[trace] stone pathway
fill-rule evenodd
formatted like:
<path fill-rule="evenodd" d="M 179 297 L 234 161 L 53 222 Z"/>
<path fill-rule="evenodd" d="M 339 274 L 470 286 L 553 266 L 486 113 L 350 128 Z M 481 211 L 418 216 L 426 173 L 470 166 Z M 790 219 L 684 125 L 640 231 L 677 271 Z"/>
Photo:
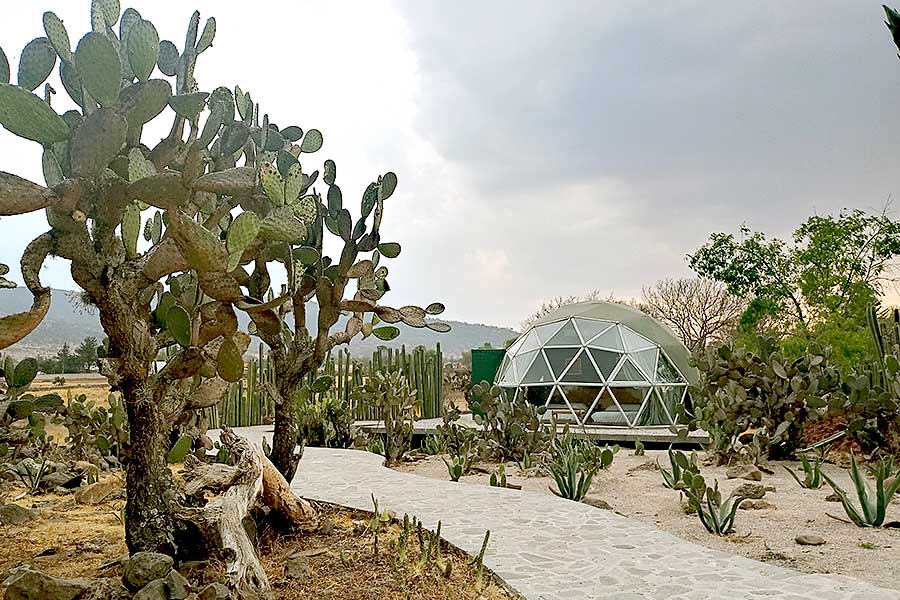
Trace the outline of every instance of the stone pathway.
<path fill-rule="evenodd" d="M 762 599 L 795 600 L 900 600 L 900 594 L 843 576 L 803 573 L 710 549 L 681 539 L 653 527 L 607 511 L 544 494 L 435 480 L 398 472 L 383 467 L 381 457 L 364 451 L 307 448 L 291 487 L 301 496 L 364 510 L 372 510 L 371 494 L 375 494 L 381 508 L 414 515 L 432 529 L 440 518 L 443 538 L 472 555 L 478 552 L 486 529 L 492 530 L 484 564 L 528 600 L 664 600 Z M 271 426 L 238 429 L 252 440 L 271 439 Z"/>

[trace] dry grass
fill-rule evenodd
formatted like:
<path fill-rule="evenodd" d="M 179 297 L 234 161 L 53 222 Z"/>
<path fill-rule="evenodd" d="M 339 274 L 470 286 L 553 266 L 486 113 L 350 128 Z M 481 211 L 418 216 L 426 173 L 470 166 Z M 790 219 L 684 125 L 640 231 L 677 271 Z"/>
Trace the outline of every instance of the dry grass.
<path fill-rule="evenodd" d="M 366 529 L 372 514 L 320 505 L 320 509 L 331 526 L 324 528 L 327 532 L 293 537 L 281 536 L 266 542 L 263 551 L 264 566 L 275 588 L 278 600 L 334 599 L 347 600 L 393 600 L 472 599 L 497 600 L 515 598 L 497 584 L 486 570 L 483 574 L 484 587 L 480 594 L 476 591 L 476 569 L 470 562 L 469 556 L 445 542 L 441 544 L 443 561 L 449 564 L 449 577 L 442 574 L 435 565 L 423 566 L 419 564 L 420 554 L 418 538 L 414 533 L 408 537 L 407 562 L 398 561 L 397 544 L 403 527 L 395 522 L 385 527 L 378 537 L 378 554 L 374 548 L 374 535 Z M 285 578 L 284 563 L 293 556 L 307 557 L 308 571 L 304 577 L 297 579 Z"/>
<path fill-rule="evenodd" d="M 387 525 L 379 536 L 379 555 L 373 553 L 373 536 L 365 528 L 372 514 L 325 505 L 320 507 L 325 521 L 335 526 L 313 534 L 266 536 L 260 547 L 261 559 L 275 589 L 277 600 L 307 600 L 331 598 L 345 600 L 394 599 L 398 600 L 465 599 L 506 600 L 514 597 L 497 585 L 488 571 L 483 573 L 484 589 L 480 595 L 475 592 L 475 567 L 469 564 L 469 556 L 445 543 L 441 544 L 443 559 L 451 565 L 450 577 L 443 577 L 434 566 L 424 569 L 415 567 L 420 555 L 416 535 L 409 536 L 409 564 L 397 566 L 390 549 L 399 537 L 401 527 L 396 524 Z M 128 555 L 120 515 L 124 502 L 123 493 L 115 493 L 111 498 L 96 506 L 77 504 L 71 496 L 45 495 L 17 500 L 18 504 L 39 513 L 37 520 L 21 525 L 0 526 L 4 543 L 0 545 L 0 582 L 8 570 L 25 563 L 52 576 L 95 578 L 121 575 L 121 567 L 116 560 Z M 285 579 L 284 561 L 301 553 L 308 556 L 309 570 L 303 579 Z M 216 580 L 221 565 L 212 562 L 205 572 L 183 572 L 203 584 Z M 7 502 L 21 493 L 23 489 L 5 484 L 0 499 L 5 495 Z"/>

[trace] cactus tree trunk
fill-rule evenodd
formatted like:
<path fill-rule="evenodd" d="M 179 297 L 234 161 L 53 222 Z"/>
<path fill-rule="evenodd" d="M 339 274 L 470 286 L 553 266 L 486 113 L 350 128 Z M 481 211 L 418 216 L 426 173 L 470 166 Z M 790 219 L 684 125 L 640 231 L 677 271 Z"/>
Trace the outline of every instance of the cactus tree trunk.
<path fill-rule="evenodd" d="M 174 524 L 175 498 L 173 482 L 165 459 L 168 449 L 168 433 L 170 428 L 160 409 L 147 394 L 138 389 L 123 389 L 129 420 L 131 426 L 130 451 L 126 467 L 126 487 L 128 500 L 125 508 L 126 540 L 130 552 L 153 551 L 174 554 Z"/>

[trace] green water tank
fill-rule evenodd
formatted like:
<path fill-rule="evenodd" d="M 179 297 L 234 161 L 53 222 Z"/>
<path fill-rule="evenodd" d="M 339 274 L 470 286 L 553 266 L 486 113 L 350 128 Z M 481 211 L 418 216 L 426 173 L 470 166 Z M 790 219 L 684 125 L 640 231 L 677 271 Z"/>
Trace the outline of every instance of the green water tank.
<path fill-rule="evenodd" d="M 476 384 L 484 381 L 493 382 L 500 365 L 505 354 L 505 349 L 492 349 L 480 348 L 471 350 L 472 358 L 472 384 Z"/>

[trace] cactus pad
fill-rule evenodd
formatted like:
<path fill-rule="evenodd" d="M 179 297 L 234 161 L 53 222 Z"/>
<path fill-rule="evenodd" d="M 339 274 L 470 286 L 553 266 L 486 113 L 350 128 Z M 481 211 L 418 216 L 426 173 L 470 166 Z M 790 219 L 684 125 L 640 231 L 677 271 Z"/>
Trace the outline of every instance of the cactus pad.
<path fill-rule="evenodd" d="M 394 192 L 397 186 L 397 176 L 392 172 L 388 172 L 381 178 L 379 187 L 378 200 L 384 200 L 390 197 Z"/>
<path fill-rule="evenodd" d="M 275 241 L 281 241 L 297 243 L 302 241 L 306 238 L 307 232 L 307 224 L 294 217 L 294 211 L 289 207 L 278 207 L 269 213 L 260 223 L 259 235 L 264 239 Z"/>
<path fill-rule="evenodd" d="M 386 243 L 378 244 L 378 250 L 381 254 L 387 258 L 391 259 L 395 258 L 400 255 L 401 249 L 401 245 L 397 243 L 391 242 Z"/>
<path fill-rule="evenodd" d="M 147 176 L 137 180 L 130 185 L 128 191 L 131 198 L 162 209 L 173 209 L 187 201 L 190 196 L 190 192 L 183 184 L 181 174 L 168 172 Z"/>
<path fill-rule="evenodd" d="M 56 62 L 57 54 L 47 37 L 40 37 L 34 39 L 26 45 L 21 54 L 18 71 L 18 85 L 28 91 L 32 91 L 42 84 L 52 72 Z"/>
<path fill-rule="evenodd" d="M 306 132 L 300 147 L 301 152 L 308 153 L 312 153 L 317 151 L 323 146 L 323 135 L 316 129 L 311 129 Z"/>
<path fill-rule="evenodd" d="M 0 47 L 0 83 L 9 83 L 10 79 L 10 66 L 7 58 L 1 47 Z"/>
<path fill-rule="evenodd" d="M 63 23 L 55 13 L 49 11 L 44 13 L 43 18 L 44 29 L 50 43 L 62 61 L 72 61 L 72 56 L 70 40 L 66 29 Z"/>
<path fill-rule="evenodd" d="M 170 308 L 166 313 L 165 320 L 167 330 L 178 344 L 184 347 L 189 347 L 191 344 L 191 336 L 192 330 L 191 319 L 187 311 L 181 306 L 177 304 Z"/>
<path fill-rule="evenodd" d="M 116 103 L 120 87 L 121 73 L 121 64 L 117 50 L 108 37 L 104 33 L 92 32 L 83 37 L 77 46 L 74 57 L 74 62 L 83 85 L 95 100 L 102 106 L 110 106 Z"/>
<path fill-rule="evenodd" d="M 310 195 L 301 199 L 298 203 L 294 205 L 294 214 L 305 223 L 310 224 L 314 222 L 318 213 L 318 203 L 316 199 Z"/>
<path fill-rule="evenodd" d="M 200 191 L 233 195 L 250 193 L 254 190 L 256 179 L 256 170 L 251 167 L 237 167 L 230 169 L 209 173 L 195 180 L 192 185 L 195 190 Z"/>
<path fill-rule="evenodd" d="M 238 382 L 243 376 L 243 367 L 244 369 L 242 354 L 239 347 L 231 337 L 224 339 L 219 348 L 217 355 L 217 373 L 223 379 L 230 382 Z"/>
<path fill-rule="evenodd" d="M 209 94 L 205 92 L 197 92 L 193 93 L 173 96 L 169 99 L 169 104 L 176 113 L 192 122 L 196 121 L 206 104 L 206 100 Z"/>
<path fill-rule="evenodd" d="M 278 206 L 282 206 L 285 204 L 284 181 L 276 168 L 270 163 L 265 163 L 260 166 L 259 171 L 260 182 L 266 195 L 273 205 Z"/>
<path fill-rule="evenodd" d="M 196 45 L 196 50 L 197 54 L 200 54 L 210 47 L 211 47 L 216 33 L 216 21 L 214 17 L 209 17 L 206 22 L 202 33 Z"/>
<path fill-rule="evenodd" d="M 130 259 L 137 257 L 137 243 L 140 232 L 141 218 L 141 212 L 136 203 L 132 202 L 126 206 L 121 225 L 121 232 L 126 255 Z"/>
<path fill-rule="evenodd" d="M 133 84 L 121 90 L 120 95 L 121 112 L 125 115 L 131 127 L 137 128 L 153 119 L 165 109 L 171 96 L 171 86 L 168 81 L 160 79 L 153 79 Z"/>
<path fill-rule="evenodd" d="M 210 271 L 224 270 L 228 255 L 224 245 L 217 236 L 200 224 L 176 211 L 169 213 L 169 227 L 179 248 L 189 263 L 196 269 Z"/>
<path fill-rule="evenodd" d="M 161 72 L 168 76 L 175 76 L 180 57 L 176 47 L 170 40 L 164 40 L 159 43 L 158 62 L 158 66 Z"/>
<path fill-rule="evenodd" d="M 127 39 L 123 40 L 129 65 L 139 81 L 147 81 L 157 63 L 160 47 L 159 37 L 156 29 L 151 22 L 141 19 L 133 24 L 128 30 Z"/>
<path fill-rule="evenodd" d="M 21 87 L 0 83 L 0 123 L 9 131 L 21 137 L 42 143 L 51 143 L 66 140 L 69 136 L 69 128 L 60 116 L 56 113 L 39 97 Z"/>
<path fill-rule="evenodd" d="M 238 215 L 228 228 L 226 239 L 226 247 L 230 254 L 243 251 L 256 237 L 259 232 L 260 226 L 259 218 L 255 213 L 247 211 Z"/>
<path fill-rule="evenodd" d="M 75 175 L 85 177 L 90 177 L 101 173 L 118 153 L 125 144 L 127 131 L 127 122 L 123 116 L 112 108 L 101 108 L 88 115 L 80 127 L 76 130 L 71 143 L 70 156 L 72 170 Z"/>
<path fill-rule="evenodd" d="M 193 438 L 188 435 L 182 435 L 176 442 L 170 450 L 166 457 L 167 463 L 171 464 L 182 463 L 191 450 L 193 442 Z"/>

